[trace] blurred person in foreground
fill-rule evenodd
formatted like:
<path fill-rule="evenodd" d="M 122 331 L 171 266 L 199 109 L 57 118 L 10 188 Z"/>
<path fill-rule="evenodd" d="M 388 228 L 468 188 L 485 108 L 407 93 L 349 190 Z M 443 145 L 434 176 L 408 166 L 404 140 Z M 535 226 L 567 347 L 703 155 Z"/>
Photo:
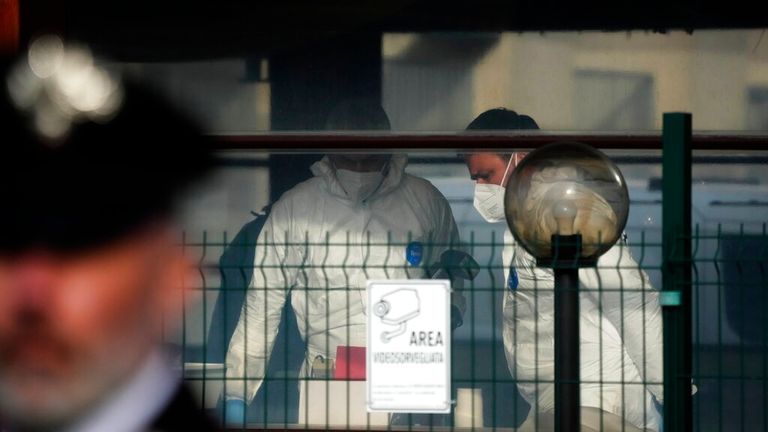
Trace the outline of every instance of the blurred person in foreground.
<path fill-rule="evenodd" d="M 240 319 L 230 343 L 227 359 L 226 419 L 235 425 L 244 421 L 246 405 L 252 401 L 262 384 L 277 333 L 284 304 L 290 298 L 301 336 L 306 345 L 306 359 L 300 375 L 305 378 L 313 373 L 313 364 L 334 365 L 338 347 L 366 347 L 366 282 L 370 279 L 409 279 L 425 277 L 425 268 L 439 259 L 444 250 L 459 247 L 458 230 L 450 207 L 444 196 L 428 181 L 406 173 L 407 156 L 401 155 L 363 154 L 329 154 L 311 167 L 314 177 L 287 191 L 274 205 L 257 241 L 253 276 Z M 390 130 L 389 118 L 379 104 L 365 99 L 353 99 L 341 103 L 328 115 L 327 130 Z M 453 319 L 460 321 L 465 308 L 463 295 L 453 292 Z"/>
<path fill-rule="evenodd" d="M 214 425 L 198 408 L 193 397 L 182 384 L 179 369 L 161 347 L 164 330 L 179 322 L 192 265 L 181 249 L 174 213 L 181 193 L 208 170 L 211 163 L 210 148 L 195 126 L 161 100 L 102 66 L 84 46 L 66 44 L 57 36 L 45 36 L 32 43 L 26 56 L 4 70 L 0 82 L 0 116 L 3 126 L 3 156 L 0 162 L 0 189 L 5 208 L 0 214 L 0 417 L 0 431 L 126 432 L 151 431 L 214 431 Z"/>
<path fill-rule="evenodd" d="M 608 426 L 599 412 L 610 412 L 613 423 L 620 417 L 631 424 L 624 426 L 659 430 L 660 423 L 655 401 L 662 402 L 662 320 L 658 294 L 639 265 L 632 257 L 624 239 L 598 259 L 597 267 L 581 269 L 579 273 L 581 286 L 580 305 L 581 406 L 587 408 L 582 410 L 582 424 L 592 427 Z M 552 269 L 537 267 L 535 258 L 517 244 L 511 232 L 506 228 L 503 255 L 505 289 L 503 299 L 503 339 L 508 365 L 522 396 L 532 407 L 525 425 L 544 428 L 550 419 L 543 419 L 542 413 L 552 413 L 554 409 L 554 278 Z M 474 206 L 488 223 L 505 223 L 504 198 L 506 185 L 512 172 L 525 154 L 509 152 L 478 152 L 463 155 L 472 180 L 476 181 Z M 469 124 L 467 130 L 535 130 L 539 127 L 531 117 L 501 108 L 486 111 Z"/>

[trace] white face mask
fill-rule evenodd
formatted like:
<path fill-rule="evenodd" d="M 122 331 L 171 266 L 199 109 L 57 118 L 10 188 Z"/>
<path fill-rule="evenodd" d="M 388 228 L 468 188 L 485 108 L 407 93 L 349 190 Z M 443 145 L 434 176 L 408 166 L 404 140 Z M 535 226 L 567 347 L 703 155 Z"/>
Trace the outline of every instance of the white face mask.
<path fill-rule="evenodd" d="M 351 201 L 359 203 L 371 197 L 380 187 L 384 180 L 384 171 L 389 164 L 385 164 L 381 171 L 375 172 L 360 172 L 343 169 L 336 169 L 336 176 L 342 187 Z"/>
<path fill-rule="evenodd" d="M 501 222 L 505 220 L 505 209 L 504 205 L 505 187 L 497 184 L 484 184 L 476 183 L 474 195 L 474 207 L 487 222 L 492 223 Z M 510 158 L 503 176 L 501 184 L 504 184 L 513 158 Z"/>

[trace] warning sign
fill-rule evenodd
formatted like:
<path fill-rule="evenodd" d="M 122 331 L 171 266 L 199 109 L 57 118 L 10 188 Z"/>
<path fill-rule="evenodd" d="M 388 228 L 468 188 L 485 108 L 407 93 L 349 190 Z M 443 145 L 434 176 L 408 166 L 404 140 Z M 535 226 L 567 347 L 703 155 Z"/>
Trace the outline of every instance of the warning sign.
<path fill-rule="evenodd" d="M 372 412 L 445 413 L 450 412 L 450 280 L 382 280 L 368 281 L 367 288 L 368 303 L 367 398 L 368 410 Z"/>

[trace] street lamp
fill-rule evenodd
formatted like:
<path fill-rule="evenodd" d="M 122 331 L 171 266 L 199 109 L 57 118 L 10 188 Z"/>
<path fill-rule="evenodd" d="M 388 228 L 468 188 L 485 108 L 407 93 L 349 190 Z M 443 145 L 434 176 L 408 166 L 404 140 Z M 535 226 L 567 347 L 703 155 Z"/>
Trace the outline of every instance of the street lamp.
<path fill-rule="evenodd" d="M 579 356 L 579 291 L 578 269 L 582 267 L 594 267 L 599 257 L 614 245 L 621 236 L 627 220 L 629 198 L 625 181 L 617 166 L 602 153 L 587 145 L 573 142 L 561 142 L 547 145 L 528 154 L 512 172 L 505 194 L 506 220 L 517 242 L 537 259 L 537 266 L 552 268 L 554 272 L 555 333 L 555 426 L 557 431 L 580 431 Z"/>

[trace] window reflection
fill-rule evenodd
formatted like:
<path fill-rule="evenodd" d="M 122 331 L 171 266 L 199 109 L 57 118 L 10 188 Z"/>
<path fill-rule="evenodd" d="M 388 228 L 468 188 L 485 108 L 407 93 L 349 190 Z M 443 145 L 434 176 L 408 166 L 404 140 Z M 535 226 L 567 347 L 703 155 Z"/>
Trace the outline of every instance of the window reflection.
<path fill-rule="evenodd" d="M 297 54 L 255 54 L 249 57 L 193 62 L 131 64 L 131 69 L 180 100 L 205 120 L 211 133 L 251 133 L 273 129 L 286 130 L 322 129 L 324 115 L 342 98 L 357 96 L 380 98 L 391 119 L 394 131 L 458 131 L 483 111 L 503 105 L 532 115 L 544 130 L 660 130 L 661 112 L 692 111 L 696 130 L 766 130 L 765 90 L 768 86 L 768 47 L 759 30 L 743 30 L 654 33 L 650 32 L 600 32 L 383 34 L 380 38 L 355 44 L 330 42 L 329 47 L 306 46 Z"/>

